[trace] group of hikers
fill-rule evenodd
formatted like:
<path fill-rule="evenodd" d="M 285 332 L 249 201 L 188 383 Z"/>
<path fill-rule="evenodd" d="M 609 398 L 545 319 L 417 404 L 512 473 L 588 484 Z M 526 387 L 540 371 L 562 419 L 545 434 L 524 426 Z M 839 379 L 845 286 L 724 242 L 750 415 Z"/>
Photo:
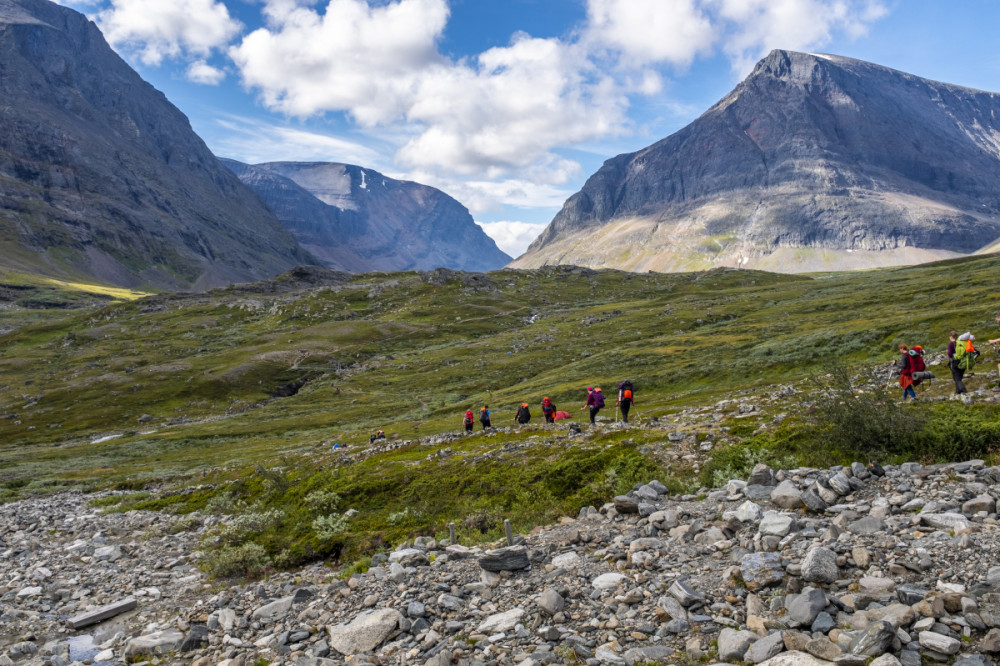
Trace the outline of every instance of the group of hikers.
<path fill-rule="evenodd" d="M 968 393 L 964 382 L 965 373 L 973 369 L 980 353 L 974 346 L 975 336 L 970 332 L 959 334 L 954 330 L 949 333 L 949 342 L 947 350 L 948 364 L 955 386 L 955 393 L 959 395 Z M 899 367 L 899 383 L 903 391 L 902 397 L 904 401 L 908 399 L 916 399 L 914 388 L 926 379 L 934 379 L 934 374 L 927 370 L 923 359 L 924 351 L 920 345 L 916 345 L 911 348 L 900 342 L 899 349 L 902 358 L 896 363 Z M 1000 337 L 986 341 L 991 345 L 1000 344 Z M 1000 312 L 995 315 L 996 322 L 1000 325 Z M 1000 375 L 1000 358 L 998 358 L 998 375 Z"/>
<path fill-rule="evenodd" d="M 617 406 L 621 413 L 623 422 L 628 422 L 628 414 L 634 404 L 634 388 L 631 380 L 626 379 L 618 384 Z M 582 409 L 589 411 L 590 423 L 594 425 L 598 412 L 607 404 L 601 388 L 588 386 L 586 402 Z M 553 423 L 558 420 L 566 419 L 572 417 L 569 412 L 559 410 L 550 398 L 546 396 L 541 401 L 541 411 L 546 423 Z M 531 418 L 530 408 L 528 402 L 521 402 L 514 417 L 515 422 L 522 425 L 528 423 Z M 480 408 L 478 419 L 484 431 L 492 426 L 492 414 L 487 404 Z M 463 424 L 466 432 L 472 432 L 474 428 L 475 416 L 473 410 L 469 409 L 464 415 Z"/>

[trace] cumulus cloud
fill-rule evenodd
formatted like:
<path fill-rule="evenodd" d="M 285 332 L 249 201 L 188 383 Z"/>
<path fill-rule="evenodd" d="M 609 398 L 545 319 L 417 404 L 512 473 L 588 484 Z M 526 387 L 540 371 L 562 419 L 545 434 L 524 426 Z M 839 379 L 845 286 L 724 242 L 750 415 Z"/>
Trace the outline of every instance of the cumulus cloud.
<path fill-rule="evenodd" d="M 630 64 L 667 63 L 683 66 L 688 66 L 697 55 L 709 53 L 717 37 L 717 32 L 705 10 L 693 0 L 590 0 L 587 4 L 588 26 L 588 37 L 595 45 L 620 52 Z"/>
<path fill-rule="evenodd" d="M 218 85 L 225 78 L 226 74 L 223 70 L 210 65 L 205 60 L 199 60 L 190 64 L 186 71 L 186 78 L 196 83 L 208 85 Z"/>
<path fill-rule="evenodd" d="M 414 90 L 425 69 L 443 61 L 436 48 L 437 41 L 444 29 L 450 12 L 445 0 L 401 0 L 374 7 L 364 0 L 330 0 L 323 14 L 289 0 L 267 2 L 265 11 L 270 26 L 253 31 L 228 52 L 240 69 L 245 85 L 259 91 L 266 107 L 292 115 L 306 116 L 332 111 L 346 111 L 365 127 L 400 119 L 412 103 Z"/>
<path fill-rule="evenodd" d="M 133 53 L 145 64 L 157 66 L 167 59 L 186 57 L 203 58 L 232 41 L 242 29 L 242 24 L 231 17 L 225 3 L 215 0 L 172 0 L 168 3 L 161 0 L 111 0 L 110 6 L 97 14 L 96 20 L 109 43 Z"/>
<path fill-rule="evenodd" d="M 530 244 L 545 228 L 546 224 L 535 224 L 517 221 L 476 222 L 493 239 L 501 250 L 515 259 L 525 252 Z"/>
<path fill-rule="evenodd" d="M 217 122 L 227 132 L 221 137 L 210 141 L 210 147 L 215 154 L 252 164 L 270 161 L 318 161 L 341 162 L 379 168 L 380 152 L 361 143 L 347 140 L 339 137 L 286 126 L 276 125 L 245 117 L 229 115 L 219 118 Z"/>
<path fill-rule="evenodd" d="M 730 57 L 735 71 L 744 74 L 748 73 L 756 61 L 772 49 L 809 50 L 820 48 L 831 41 L 835 33 L 842 32 L 850 38 L 858 38 L 866 33 L 870 25 L 889 12 L 884 4 L 877 0 L 713 0 L 716 4 L 720 21 L 729 23 L 724 27 L 728 34 L 723 51 Z"/>

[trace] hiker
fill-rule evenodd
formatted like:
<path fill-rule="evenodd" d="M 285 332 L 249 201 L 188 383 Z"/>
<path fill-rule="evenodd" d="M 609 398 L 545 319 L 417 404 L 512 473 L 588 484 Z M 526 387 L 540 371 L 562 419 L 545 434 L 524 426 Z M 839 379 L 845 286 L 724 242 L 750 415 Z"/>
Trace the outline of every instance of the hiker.
<path fill-rule="evenodd" d="M 595 418 L 600 409 L 604 407 L 605 403 L 605 400 L 600 388 L 587 387 L 588 395 L 586 403 L 583 409 L 589 409 L 590 421 L 591 424 L 595 424 Z"/>
<path fill-rule="evenodd" d="M 901 354 L 899 378 L 899 383 L 903 390 L 902 397 L 904 401 L 909 397 L 916 399 L 916 395 L 913 386 L 913 380 L 912 376 L 913 368 L 908 346 L 904 343 L 900 343 L 898 347 Z"/>
<path fill-rule="evenodd" d="M 617 404 L 621 411 L 622 415 L 622 421 L 628 424 L 628 414 L 631 407 L 634 402 L 633 386 L 631 381 L 627 379 L 619 384 L 619 388 Z"/>
<path fill-rule="evenodd" d="M 966 394 L 967 390 L 963 381 L 963 377 L 965 370 L 959 368 L 959 359 L 955 357 L 960 346 L 964 356 L 965 344 L 958 342 L 959 337 L 956 331 L 952 330 L 949 335 L 949 342 L 947 354 L 949 359 L 949 365 L 956 389 L 956 395 Z"/>
<path fill-rule="evenodd" d="M 370 437 L 369 439 L 369 443 L 372 444 L 376 441 L 377 437 L 377 434 L 373 433 Z"/>
<path fill-rule="evenodd" d="M 383 440 L 386 438 L 385 434 L 383 430 L 379 429 L 376 434 L 376 439 L 380 439 Z"/>
<path fill-rule="evenodd" d="M 519 406 L 515 418 L 516 422 L 522 425 L 527 424 L 530 420 L 531 417 L 529 408 L 528 403 L 524 402 Z"/>
<path fill-rule="evenodd" d="M 485 430 L 491 427 L 491 412 L 489 411 L 488 405 L 482 407 L 480 411 L 479 419 L 484 431 Z"/>
<path fill-rule="evenodd" d="M 471 409 L 466 411 L 465 416 L 463 422 L 465 429 L 465 433 L 470 433 L 473 431 L 474 421 L 474 416 Z"/>
<path fill-rule="evenodd" d="M 546 423 L 554 423 L 555 418 L 555 414 L 557 410 L 555 405 L 551 401 L 549 397 L 544 397 L 541 404 L 542 412 Z"/>
<path fill-rule="evenodd" d="M 913 386 L 917 386 L 921 384 L 924 379 L 930 380 L 936 377 L 932 372 L 927 370 L 924 358 L 925 350 L 919 345 L 915 345 L 909 351 L 911 367 L 911 374 L 913 381 Z"/>
<path fill-rule="evenodd" d="M 997 356 L 998 364 L 998 376 L 1000 376 L 1000 354 L 995 353 L 997 352 L 995 345 L 1000 344 L 1000 338 L 996 338 L 987 341 L 987 343 L 994 346 L 994 352 Z M 1000 324 L 1000 311 L 995 316 L 995 320 L 999 326 Z"/>

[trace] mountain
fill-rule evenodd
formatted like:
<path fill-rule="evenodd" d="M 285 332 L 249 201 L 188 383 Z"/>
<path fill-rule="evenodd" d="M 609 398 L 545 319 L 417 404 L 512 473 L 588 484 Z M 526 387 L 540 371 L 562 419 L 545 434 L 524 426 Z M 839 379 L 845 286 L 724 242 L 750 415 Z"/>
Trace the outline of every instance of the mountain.
<path fill-rule="evenodd" d="M 866 62 L 837 56 L 773 51 L 731 93 L 682 130 L 642 150 L 608 160 L 567 203 L 513 267 L 533 267 L 553 263 L 666 271 L 737 265 L 788 272 L 910 264 L 975 252 L 1000 237 L 1000 95 L 924 79 Z"/>
<path fill-rule="evenodd" d="M 475 222 L 465 207 L 440 190 L 413 182 L 396 180 L 370 169 L 339 163 L 277 162 L 249 165 L 231 160 L 222 160 L 242 181 L 258 193 L 300 244 L 329 267 L 354 272 L 408 270 L 426 270 L 441 267 L 470 271 L 486 271 L 500 268 L 511 260 Z"/>
<path fill-rule="evenodd" d="M 298 264 L 316 262 L 282 226 L 261 200 L 218 161 L 192 129 L 186 117 L 115 54 L 96 27 L 81 14 L 45 0 L 0 0 L 0 263 L 9 268 L 60 277 L 94 279 L 122 286 L 199 289 L 271 276 Z"/>

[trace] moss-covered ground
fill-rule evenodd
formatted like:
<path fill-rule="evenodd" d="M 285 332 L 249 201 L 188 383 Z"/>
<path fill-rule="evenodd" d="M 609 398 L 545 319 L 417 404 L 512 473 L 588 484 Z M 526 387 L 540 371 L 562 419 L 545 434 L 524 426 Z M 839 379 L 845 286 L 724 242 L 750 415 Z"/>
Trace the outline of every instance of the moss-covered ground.
<path fill-rule="evenodd" d="M 651 452 L 664 434 L 643 430 L 566 440 L 565 430 L 530 426 L 518 433 L 481 434 L 435 445 L 413 443 L 373 456 L 358 456 L 379 427 L 395 442 L 458 431 L 465 410 L 489 404 L 497 425 L 509 425 L 521 400 L 536 406 L 545 395 L 582 422 L 585 385 L 602 386 L 610 397 L 621 378 L 634 380 L 642 416 L 668 419 L 682 409 L 816 375 L 832 359 L 860 369 L 893 359 L 898 341 L 943 351 L 949 329 L 973 329 L 981 338 L 998 336 L 992 314 L 1000 307 L 994 282 L 1000 258 L 989 256 L 890 270 L 807 276 L 728 270 L 683 274 L 633 274 L 557 267 L 469 276 L 445 271 L 330 277 L 325 283 L 284 275 L 272 281 L 198 294 L 136 296 L 5 276 L 9 294 L 29 292 L 44 299 L 28 303 L 9 296 L 0 317 L 0 463 L 0 501 L 69 487 L 115 487 L 143 492 L 124 496 L 117 508 L 224 509 L 227 502 L 262 519 L 232 544 L 262 544 L 271 564 L 285 565 L 313 557 L 353 556 L 419 534 L 439 534 L 453 521 L 465 540 L 496 536 L 505 517 L 521 528 L 602 500 L 656 474 L 690 490 L 707 480 L 675 467 L 667 471 Z M 769 435 L 766 454 L 780 457 L 782 440 L 800 459 L 816 442 L 798 443 L 794 418 L 780 436 Z M 346 525 L 324 531 L 317 521 L 349 508 L 359 511 Z M 320 491 L 337 495 L 321 508 L 305 497 Z M 974 450 L 991 452 L 990 436 L 979 429 Z M 715 470 L 738 463 L 720 456 Z M 946 377 L 933 390 L 948 391 Z"/>

